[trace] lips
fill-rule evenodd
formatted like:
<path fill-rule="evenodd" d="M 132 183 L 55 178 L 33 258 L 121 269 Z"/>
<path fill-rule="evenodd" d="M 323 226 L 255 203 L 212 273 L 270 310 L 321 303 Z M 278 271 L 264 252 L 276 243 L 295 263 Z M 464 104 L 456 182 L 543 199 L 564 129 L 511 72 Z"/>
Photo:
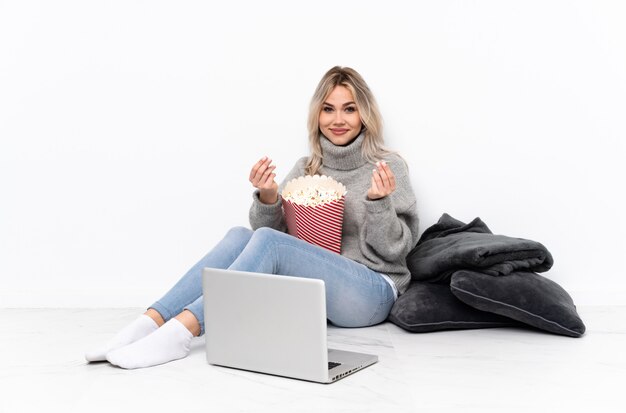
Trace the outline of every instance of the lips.
<path fill-rule="evenodd" d="M 341 128 L 331 128 L 330 130 L 336 135 L 342 135 L 349 131 L 349 129 Z"/>

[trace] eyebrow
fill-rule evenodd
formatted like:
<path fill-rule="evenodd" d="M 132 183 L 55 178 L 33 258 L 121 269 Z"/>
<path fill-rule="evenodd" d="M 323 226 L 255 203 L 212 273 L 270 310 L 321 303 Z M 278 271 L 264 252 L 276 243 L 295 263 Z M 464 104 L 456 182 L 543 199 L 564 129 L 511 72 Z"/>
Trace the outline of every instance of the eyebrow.
<path fill-rule="evenodd" d="M 344 107 L 355 104 L 355 102 L 351 101 L 349 102 L 348 102 L 342 105 Z M 335 106 L 327 102 L 323 102 L 323 105 L 330 106 L 330 107 L 334 107 Z"/>

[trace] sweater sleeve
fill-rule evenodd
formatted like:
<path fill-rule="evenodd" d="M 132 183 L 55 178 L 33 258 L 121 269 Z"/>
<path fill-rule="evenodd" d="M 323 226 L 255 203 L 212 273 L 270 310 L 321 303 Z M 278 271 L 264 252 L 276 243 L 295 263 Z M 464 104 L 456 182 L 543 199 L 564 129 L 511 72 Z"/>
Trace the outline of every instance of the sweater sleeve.
<path fill-rule="evenodd" d="M 277 201 L 273 204 L 265 204 L 260 201 L 260 194 L 258 189 L 255 189 L 252 196 L 253 201 L 249 211 L 249 221 L 252 229 L 255 230 L 261 227 L 269 227 L 283 232 L 287 232 L 287 228 L 282 209 L 282 200 L 280 194 L 285 184 L 291 180 L 300 176 L 304 175 L 304 167 L 308 158 L 304 157 L 299 159 L 281 183 L 278 190 L 279 195 Z"/>
<path fill-rule="evenodd" d="M 418 217 L 416 207 L 416 198 L 411 185 L 406 165 L 402 159 L 395 157 L 387 162 L 391 168 L 396 179 L 396 190 L 388 196 L 377 200 L 370 200 L 365 196 L 366 215 L 365 220 L 365 243 L 383 259 L 388 262 L 396 262 L 405 258 L 417 241 L 418 229 Z"/>

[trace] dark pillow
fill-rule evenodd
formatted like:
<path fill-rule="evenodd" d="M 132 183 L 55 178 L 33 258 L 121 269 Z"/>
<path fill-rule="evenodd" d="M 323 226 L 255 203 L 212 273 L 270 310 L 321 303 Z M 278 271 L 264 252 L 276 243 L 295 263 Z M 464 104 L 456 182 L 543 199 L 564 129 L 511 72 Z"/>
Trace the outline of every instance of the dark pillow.
<path fill-rule="evenodd" d="M 495 277 L 478 272 L 466 270 L 459 270 L 452 275 L 450 287 L 454 295 L 467 304 L 477 309 L 499 314 L 549 332 L 574 337 L 581 337 L 585 331 L 585 326 L 578 314 L 572 299 L 562 287 L 553 281 L 532 272 L 514 272 L 505 276 Z"/>
<path fill-rule="evenodd" d="M 477 310 L 465 304 L 459 300 L 451 293 L 449 285 L 413 282 L 404 294 L 397 299 L 390 313 L 388 320 L 408 331 L 419 333 L 455 329 L 470 329 L 511 326 L 520 324 L 512 320 L 490 313 Z"/>

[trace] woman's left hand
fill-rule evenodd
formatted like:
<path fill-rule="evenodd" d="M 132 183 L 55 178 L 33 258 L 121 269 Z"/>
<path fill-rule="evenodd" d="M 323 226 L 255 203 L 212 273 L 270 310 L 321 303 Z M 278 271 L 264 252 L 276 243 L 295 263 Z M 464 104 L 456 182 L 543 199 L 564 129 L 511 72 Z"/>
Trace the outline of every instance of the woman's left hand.
<path fill-rule="evenodd" d="M 371 186 L 366 194 L 370 200 L 374 200 L 382 198 L 390 194 L 395 190 L 396 186 L 395 176 L 385 161 L 380 161 L 375 164 L 377 168 L 372 171 Z"/>

